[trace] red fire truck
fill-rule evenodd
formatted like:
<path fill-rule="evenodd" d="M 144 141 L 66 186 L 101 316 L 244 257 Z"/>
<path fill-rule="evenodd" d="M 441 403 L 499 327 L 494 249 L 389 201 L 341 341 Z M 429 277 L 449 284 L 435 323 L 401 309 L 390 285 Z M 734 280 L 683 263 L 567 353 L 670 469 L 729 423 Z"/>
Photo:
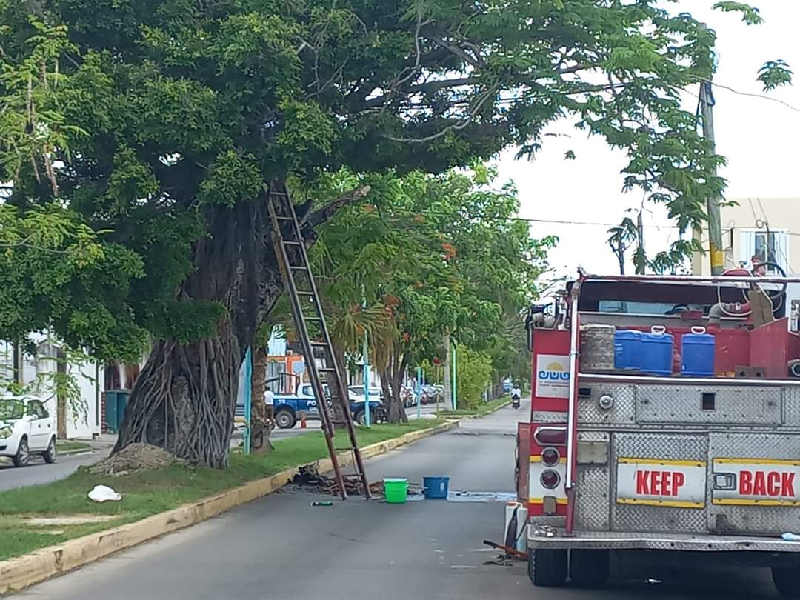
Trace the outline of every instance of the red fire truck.
<path fill-rule="evenodd" d="M 800 545 L 791 534 L 800 535 L 800 363 L 800 337 L 787 309 L 786 286 L 794 281 L 784 277 L 753 277 L 748 271 L 737 271 L 715 279 L 673 276 L 610 277 L 582 275 L 568 287 L 555 311 L 532 310 L 528 322 L 533 375 L 530 423 L 520 423 L 517 436 L 517 485 L 519 498 L 528 508 L 528 573 L 535 586 L 602 586 L 608 578 L 610 554 L 657 560 L 659 564 L 724 558 L 724 565 L 770 567 L 780 596 L 800 599 Z M 618 333 L 654 330 L 673 341 L 668 373 L 618 366 Z M 702 376 L 682 372 L 682 338 L 699 330 L 711 339 L 713 371 Z M 755 291 L 770 298 L 772 316 L 754 323 L 750 303 Z M 592 352 L 604 356 L 588 356 L 586 335 L 592 331 L 606 332 L 604 341 L 592 340 Z"/>

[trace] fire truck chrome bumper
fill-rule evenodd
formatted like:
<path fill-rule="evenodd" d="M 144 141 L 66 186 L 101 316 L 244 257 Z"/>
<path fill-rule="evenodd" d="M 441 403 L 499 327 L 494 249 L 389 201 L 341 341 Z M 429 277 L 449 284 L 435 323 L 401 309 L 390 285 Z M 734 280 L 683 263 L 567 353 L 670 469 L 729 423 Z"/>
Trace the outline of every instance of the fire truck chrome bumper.
<path fill-rule="evenodd" d="M 584 548 L 618 550 L 638 549 L 649 550 L 702 551 L 714 552 L 729 551 L 751 551 L 800 553 L 800 542 L 788 542 L 778 538 L 679 534 L 592 532 L 582 532 L 567 536 L 563 530 L 545 526 L 537 529 L 532 523 L 529 527 L 528 547 L 532 549 L 563 549 Z"/>

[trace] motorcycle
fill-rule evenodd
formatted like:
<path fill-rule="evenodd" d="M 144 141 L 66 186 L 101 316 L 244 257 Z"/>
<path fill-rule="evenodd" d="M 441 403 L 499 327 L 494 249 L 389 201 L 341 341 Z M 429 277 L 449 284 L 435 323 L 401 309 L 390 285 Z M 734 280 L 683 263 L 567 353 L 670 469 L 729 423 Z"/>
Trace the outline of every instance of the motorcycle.
<path fill-rule="evenodd" d="M 520 397 L 516 396 L 515 395 L 512 399 L 512 404 L 513 408 L 518 409 L 520 408 Z"/>

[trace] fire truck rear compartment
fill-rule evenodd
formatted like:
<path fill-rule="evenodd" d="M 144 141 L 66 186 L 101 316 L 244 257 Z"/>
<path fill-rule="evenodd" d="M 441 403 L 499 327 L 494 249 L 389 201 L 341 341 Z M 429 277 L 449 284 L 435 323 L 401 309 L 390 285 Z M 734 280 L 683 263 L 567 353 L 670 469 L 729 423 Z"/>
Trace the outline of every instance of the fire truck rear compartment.
<path fill-rule="evenodd" d="M 750 385 L 747 380 L 680 382 L 647 378 L 582 375 L 578 407 L 578 434 L 574 541 L 584 546 L 596 537 L 596 547 L 631 547 L 659 549 L 659 545 L 690 550 L 718 549 L 763 550 L 800 551 L 800 544 L 783 542 L 779 536 L 785 532 L 800 532 L 800 388 L 793 382 L 770 383 L 760 380 Z M 539 484 L 532 476 L 529 485 L 534 492 Z M 560 521 L 541 519 L 541 523 L 560 525 Z M 703 535 L 703 541 L 692 542 L 691 535 Z M 531 529 L 531 540 L 538 538 L 535 525 Z M 675 534 L 676 540 L 665 539 L 664 534 Z M 711 548 L 698 547 L 709 541 Z"/>

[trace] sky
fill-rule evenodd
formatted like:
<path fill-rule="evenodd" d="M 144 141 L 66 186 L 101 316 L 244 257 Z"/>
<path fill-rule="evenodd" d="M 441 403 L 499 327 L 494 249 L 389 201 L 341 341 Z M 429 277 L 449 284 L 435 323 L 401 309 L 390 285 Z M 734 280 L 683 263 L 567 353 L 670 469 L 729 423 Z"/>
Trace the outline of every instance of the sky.
<path fill-rule="evenodd" d="M 714 83 L 733 88 L 738 93 L 716 86 L 715 126 L 718 152 L 727 158 L 729 164 L 719 173 L 729 181 L 725 196 L 730 199 L 800 197 L 800 185 L 797 180 L 800 136 L 800 44 L 796 42 L 800 20 L 800 0 L 751 0 L 760 10 L 765 23 L 757 26 L 746 26 L 737 15 L 710 10 L 716 0 L 683 0 L 669 4 L 674 12 L 689 12 L 717 31 L 719 64 Z M 505 152 L 496 162 L 501 180 L 513 180 L 519 189 L 521 202 L 520 216 L 524 218 L 587 223 L 581 224 L 535 223 L 530 227 L 534 237 L 557 235 L 561 241 L 550 254 L 550 264 L 560 275 L 572 275 L 579 265 L 591 273 L 605 274 L 618 272 L 617 260 L 606 243 L 608 227 L 620 222 L 628 208 L 638 207 L 642 199 L 642 191 L 621 192 L 623 176 L 620 172 L 626 163 L 624 152 L 609 149 L 601 137 L 590 138 L 565 123 L 552 125 L 551 132 L 564 133 L 570 137 L 546 137 L 542 150 L 533 161 L 514 159 L 514 151 Z M 795 71 L 795 85 L 770 92 L 768 97 L 791 104 L 796 111 L 776 101 L 742 94 L 764 94 L 756 78 L 758 70 L 766 60 L 784 59 Z M 648 253 L 658 252 L 678 238 L 678 231 L 669 222 L 663 209 L 651 204 L 645 214 L 645 239 Z M 575 151 L 577 160 L 564 160 L 567 150 Z M 692 104 L 696 99 L 686 96 Z"/>

